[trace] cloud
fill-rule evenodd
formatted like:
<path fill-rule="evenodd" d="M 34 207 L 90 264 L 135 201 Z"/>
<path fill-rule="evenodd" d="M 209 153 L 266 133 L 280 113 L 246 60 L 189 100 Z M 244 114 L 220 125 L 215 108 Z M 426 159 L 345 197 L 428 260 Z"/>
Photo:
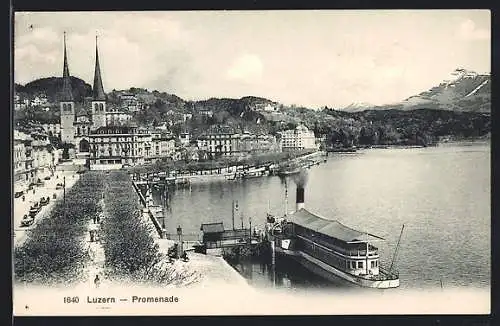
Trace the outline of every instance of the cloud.
<path fill-rule="evenodd" d="M 486 29 L 477 28 L 475 24 L 471 19 L 467 19 L 461 23 L 458 30 L 458 34 L 461 38 L 469 40 L 486 40 L 490 39 L 491 35 L 490 31 Z"/>
<path fill-rule="evenodd" d="M 311 106 L 341 106 L 356 102 L 370 102 L 377 104 L 396 101 L 418 93 L 438 83 L 457 67 L 486 72 L 490 67 L 489 14 L 467 11 L 416 11 L 406 14 L 399 12 L 308 11 L 194 12 L 53 12 L 15 13 L 14 80 L 23 84 L 37 78 L 62 75 L 63 31 L 67 32 L 68 54 L 70 73 L 92 84 L 94 71 L 95 33 L 99 35 L 99 53 L 105 91 L 140 87 L 168 92 L 190 99 L 221 97 L 263 96 L 284 103 Z"/>
<path fill-rule="evenodd" d="M 227 77 L 230 79 L 237 80 L 249 83 L 255 82 L 261 79 L 263 71 L 263 65 L 260 59 L 257 55 L 253 54 L 244 54 L 236 59 L 230 67 L 227 73 Z"/>

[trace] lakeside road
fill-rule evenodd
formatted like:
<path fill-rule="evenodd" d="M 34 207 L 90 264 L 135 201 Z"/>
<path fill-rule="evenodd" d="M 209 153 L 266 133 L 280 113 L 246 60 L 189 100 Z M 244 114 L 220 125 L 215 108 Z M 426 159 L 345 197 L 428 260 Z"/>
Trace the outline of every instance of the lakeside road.
<path fill-rule="evenodd" d="M 66 191 L 68 191 L 76 182 L 79 179 L 80 175 L 72 171 L 57 171 L 50 180 L 44 180 L 45 184 L 42 186 L 34 186 L 35 194 L 32 189 L 25 194 L 25 201 L 22 200 L 22 196 L 18 198 L 13 198 L 13 214 L 12 225 L 14 245 L 16 247 L 22 245 L 26 239 L 26 232 L 36 227 L 38 221 L 48 216 L 56 201 L 62 200 L 64 191 L 63 189 L 56 190 L 57 183 L 63 183 L 64 177 L 66 177 Z M 42 207 L 41 211 L 36 215 L 33 225 L 26 227 L 22 227 L 21 222 L 24 215 L 29 213 L 30 207 L 36 203 L 34 202 L 39 202 L 42 197 L 50 197 L 50 201 L 48 205 Z M 55 193 L 57 197 L 54 201 L 52 196 Z"/>

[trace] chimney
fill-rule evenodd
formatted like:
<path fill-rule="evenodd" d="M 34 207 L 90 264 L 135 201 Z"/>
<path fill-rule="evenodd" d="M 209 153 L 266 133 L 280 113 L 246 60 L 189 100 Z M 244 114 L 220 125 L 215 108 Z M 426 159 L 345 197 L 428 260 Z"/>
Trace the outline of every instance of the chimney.
<path fill-rule="evenodd" d="M 296 191 L 296 211 L 298 211 L 303 208 L 304 208 L 304 190 L 303 186 L 297 186 Z"/>

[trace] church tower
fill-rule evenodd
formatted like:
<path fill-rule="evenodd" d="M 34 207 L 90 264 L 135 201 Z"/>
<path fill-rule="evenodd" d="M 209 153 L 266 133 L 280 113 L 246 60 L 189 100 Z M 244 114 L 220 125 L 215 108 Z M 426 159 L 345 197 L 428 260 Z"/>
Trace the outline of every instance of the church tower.
<path fill-rule="evenodd" d="M 92 111 L 92 117 L 93 125 L 94 129 L 104 126 L 106 126 L 106 97 L 103 86 L 101 75 L 99 60 L 97 42 L 97 35 L 96 37 L 96 55 L 94 79 L 93 88 Z"/>
<path fill-rule="evenodd" d="M 75 104 L 73 96 L 70 76 L 67 57 L 66 42 L 66 34 L 64 31 L 64 52 L 63 75 L 63 84 L 60 102 L 60 113 L 61 141 L 67 143 L 74 143 L 74 129 L 73 124 L 75 117 Z"/>

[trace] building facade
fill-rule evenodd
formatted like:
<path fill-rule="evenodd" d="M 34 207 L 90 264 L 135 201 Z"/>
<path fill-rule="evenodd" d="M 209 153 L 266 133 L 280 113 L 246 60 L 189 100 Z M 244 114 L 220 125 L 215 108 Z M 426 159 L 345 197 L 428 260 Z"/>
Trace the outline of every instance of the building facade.
<path fill-rule="evenodd" d="M 46 124 L 42 124 L 42 126 L 46 133 L 52 136 L 54 136 L 59 137 L 60 135 L 61 130 L 60 126 L 61 127 L 60 123 L 44 123 Z"/>
<path fill-rule="evenodd" d="M 281 139 L 280 139 L 282 151 L 289 151 L 305 149 L 316 149 L 317 147 L 314 133 L 305 126 L 303 125 L 298 125 L 295 129 L 287 130 L 280 133 Z"/>
<path fill-rule="evenodd" d="M 33 183 L 35 179 L 35 171 L 33 167 L 33 161 L 31 143 L 32 145 L 32 138 L 28 135 L 14 129 L 13 168 L 14 193 L 24 191 L 28 188 L 29 184 Z"/>
<path fill-rule="evenodd" d="M 26 191 L 30 184 L 35 183 L 38 179 L 42 179 L 47 176 L 52 176 L 56 163 L 54 155 L 54 149 L 50 143 L 47 135 L 37 133 L 30 135 L 14 130 L 13 166 L 14 192 Z"/>
<path fill-rule="evenodd" d="M 130 165 L 143 164 L 146 158 L 152 155 L 152 137 L 149 132 L 145 132 L 137 127 L 123 126 L 104 126 L 99 128 L 89 135 L 90 159 L 90 165 L 91 169 L 106 169 L 119 168 L 125 164 Z"/>
<path fill-rule="evenodd" d="M 233 156 L 237 149 L 238 144 L 239 140 L 239 136 L 230 129 L 232 128 L 224 127 L 213 127 L 207 132 L 198 137 L 197 142 L 198 148 L 206 152 L 210 158 L 214 158 L 222 156 Z"/>
<path fill-rule="evenodd" d="M 106 125 L 110 126 L 117 125 L 117 126 L 124 125 L 128 125 L 132 118 L 132 115 L 128 112 L 123 109 L 119 108 L 108 108 L 107 112 L 106 113 Z"/>

